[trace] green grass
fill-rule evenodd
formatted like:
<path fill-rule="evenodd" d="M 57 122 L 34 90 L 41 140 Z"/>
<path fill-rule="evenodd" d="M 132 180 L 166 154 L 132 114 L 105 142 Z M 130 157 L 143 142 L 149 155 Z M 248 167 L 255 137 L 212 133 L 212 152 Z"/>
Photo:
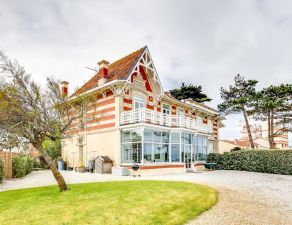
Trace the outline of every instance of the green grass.
<path fill-rule="evenodd" d="M 0 192 L 0 224 L 10 225 L 18 224 L 22 225 L 29 224 L 44 224 L 48 225 L 53 224 L 83 224 L 81 225 L 90 224 L 132 224 L 182 224 L 195 217 L 209 208 L 217 202 L 217 192 L 213 189 L 205 186 L 183 182 L 153 181 L 123 181 L 121 182 L 110 182 L 79 184 L 69 186 L 70 190 L 63 193 L 59 192 L 57 186 L 53 186 L 16 190 L 12 191 Z"/>

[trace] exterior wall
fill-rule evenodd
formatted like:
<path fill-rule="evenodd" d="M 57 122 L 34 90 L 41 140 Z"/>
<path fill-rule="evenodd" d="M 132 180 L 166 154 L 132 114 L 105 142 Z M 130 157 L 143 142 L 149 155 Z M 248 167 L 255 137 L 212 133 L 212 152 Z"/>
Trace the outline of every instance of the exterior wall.
<path fill-rule="evenodd" d="M 85 118 L 80 120 L 73 123 L 69 132 L 69 134 L 78 134 L 86 132 L 101 130 L 108 128 L 110 128 L 115 127 L 116 123 L 115 104 L 115 98 L 112 92 L 111 91 L 107 91 L 104 95 L 99 94 L 101 95 L 96 96 L 96 102 L 92 104 L 87 106 L 87 111 L 85 116 L 87 119 L 85 122 Z"/>
<path fill-rule="evenodd" d="M 218 144 L 218 153 L 230 152 L 230 150 L 234 148 L 235 146 L 236 148 L 236 145 L 223 141 L 219 141 Z"/>
<path fill-rule="evenodd" d="M 157 175 L 162 174 L 185 173 L 186 169 L 183 163 L 179 165 L 173 166 L 169 166 L 169 167 L 166 165 L 159 166 L 145 167 L 141 167 L 138 172 L 134 172 L 131 168 L 132 167 L 127 168 L 129 169 L 129 174 L 131 175 L 138 174 L 136 173 L 143 175 Z"/>
<path fill-rule="evenodd" d="M 115 129 L 111 129 L 109 130 L 101 131 L 93 133 L 88 133 L 85 139 L 85 135 L 74 136 L 63 141 L 62 155 L 65 161 L 67 161 L 69 167 L 81 167 L 81 159 L 83 159 L 83 165 L 87 167 L 88 160 L 92 160 L 98 156 L 107 156 L 114 161 L 114 165 L 118 165 L 118 156 L 116 153 L 116 148 L 119 142 L 119 130 Z M 79 142 L 79 137 L 83 137 L 83 141 L 82 146 Z M 80 155 L 80 148 L 83 148 L 83 156 Z"/>
<path fill-rule="evenodd" d="M 118 156 L 115 151 L 116 149 L 117 143 L 119 144 L 120 143 L 118 134 L 120 130 L 111 130 L 113 131 L 104 132 L 88 135 L 87 140 L 87 145 L 88 159 L 94 159 L 97 155 L 103 156 L 107 156 L 111 159 L 113 160 L 114 165 L 118 165 Z"/>
<path fill-rule="evenodd" d="M 63 141 L 62 156 L 67 162 L 69 167 L 79 167 L 82 165 L 87 166 L 88 161 L 99 155 L 109 156 L 117 165 L 118 159 L 117 148 L 119 141 L 119 133 L 117 128 L 119 125 L 119 116 L 119 97 L 114 96 L 113 92 L 108 90 L 102 94 L 96 96 L 96 101 L 87 107 L 85 118 L 75 122 L 68 133 L 73 136 Z M 82 138 L 82 143 L 79 142 Z"/>

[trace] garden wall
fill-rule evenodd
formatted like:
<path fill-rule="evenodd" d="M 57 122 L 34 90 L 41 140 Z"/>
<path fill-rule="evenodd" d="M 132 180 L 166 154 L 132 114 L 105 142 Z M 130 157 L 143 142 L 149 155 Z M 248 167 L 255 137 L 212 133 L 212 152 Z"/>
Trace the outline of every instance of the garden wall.
<path fill-rule="evenodd" d="M 229 170 L 236 170 L 256 172 L 271 173 L 277 174 L 292 175 L 292 150 L 240 150 L 242 151 L 230 152 L 226 152 L 222 154 L 216 153 L 210 153 L 208 156 L 207 162 L 213 162 L 217 163 L 218 169 Z"/>

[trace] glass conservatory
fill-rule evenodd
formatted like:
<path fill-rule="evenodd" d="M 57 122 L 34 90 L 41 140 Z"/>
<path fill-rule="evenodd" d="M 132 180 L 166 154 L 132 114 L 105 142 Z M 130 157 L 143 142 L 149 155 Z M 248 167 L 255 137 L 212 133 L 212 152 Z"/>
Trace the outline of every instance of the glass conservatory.
<path fill-rule="evenodd" d="M 213 152 L 212 145 L 209 144 L 209 149 L 208 146 L 208 136 L 205 136 L 190 132 L 187 132 L 183 130 L 163 130 L 143 127 L 141 128 L 123 129 L 121 135 L 121 163 L 139 163 L 143 164 L 152 163 L 186 163 L 187 168 L 193 162 L 206 160 L 206 157 L 209 152 Z"/>

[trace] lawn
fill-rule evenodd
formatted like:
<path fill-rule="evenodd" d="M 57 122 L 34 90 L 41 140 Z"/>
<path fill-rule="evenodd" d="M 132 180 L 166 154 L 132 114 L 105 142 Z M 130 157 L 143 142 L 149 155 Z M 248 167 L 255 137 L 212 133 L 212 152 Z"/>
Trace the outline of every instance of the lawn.
<path fill-rule="evenodd" d="M 217 192 L 213 189 L 205 186 L 183 182 L 153 181 L 123 181 L 121 182 L 107 182 L 80 184 L 69 185 L 70 191 L 61 193 L 56 186 L 52 186 L 17 190 L 12 191 L 0 192 L 0 224 L 10 225 L 19 224 L 23 225 L 30 224 L 59 224 L 63 225 L 72 224 L 132 224 L 182 224 L 195 217 L 209 208 L 217 202 Z"/>

